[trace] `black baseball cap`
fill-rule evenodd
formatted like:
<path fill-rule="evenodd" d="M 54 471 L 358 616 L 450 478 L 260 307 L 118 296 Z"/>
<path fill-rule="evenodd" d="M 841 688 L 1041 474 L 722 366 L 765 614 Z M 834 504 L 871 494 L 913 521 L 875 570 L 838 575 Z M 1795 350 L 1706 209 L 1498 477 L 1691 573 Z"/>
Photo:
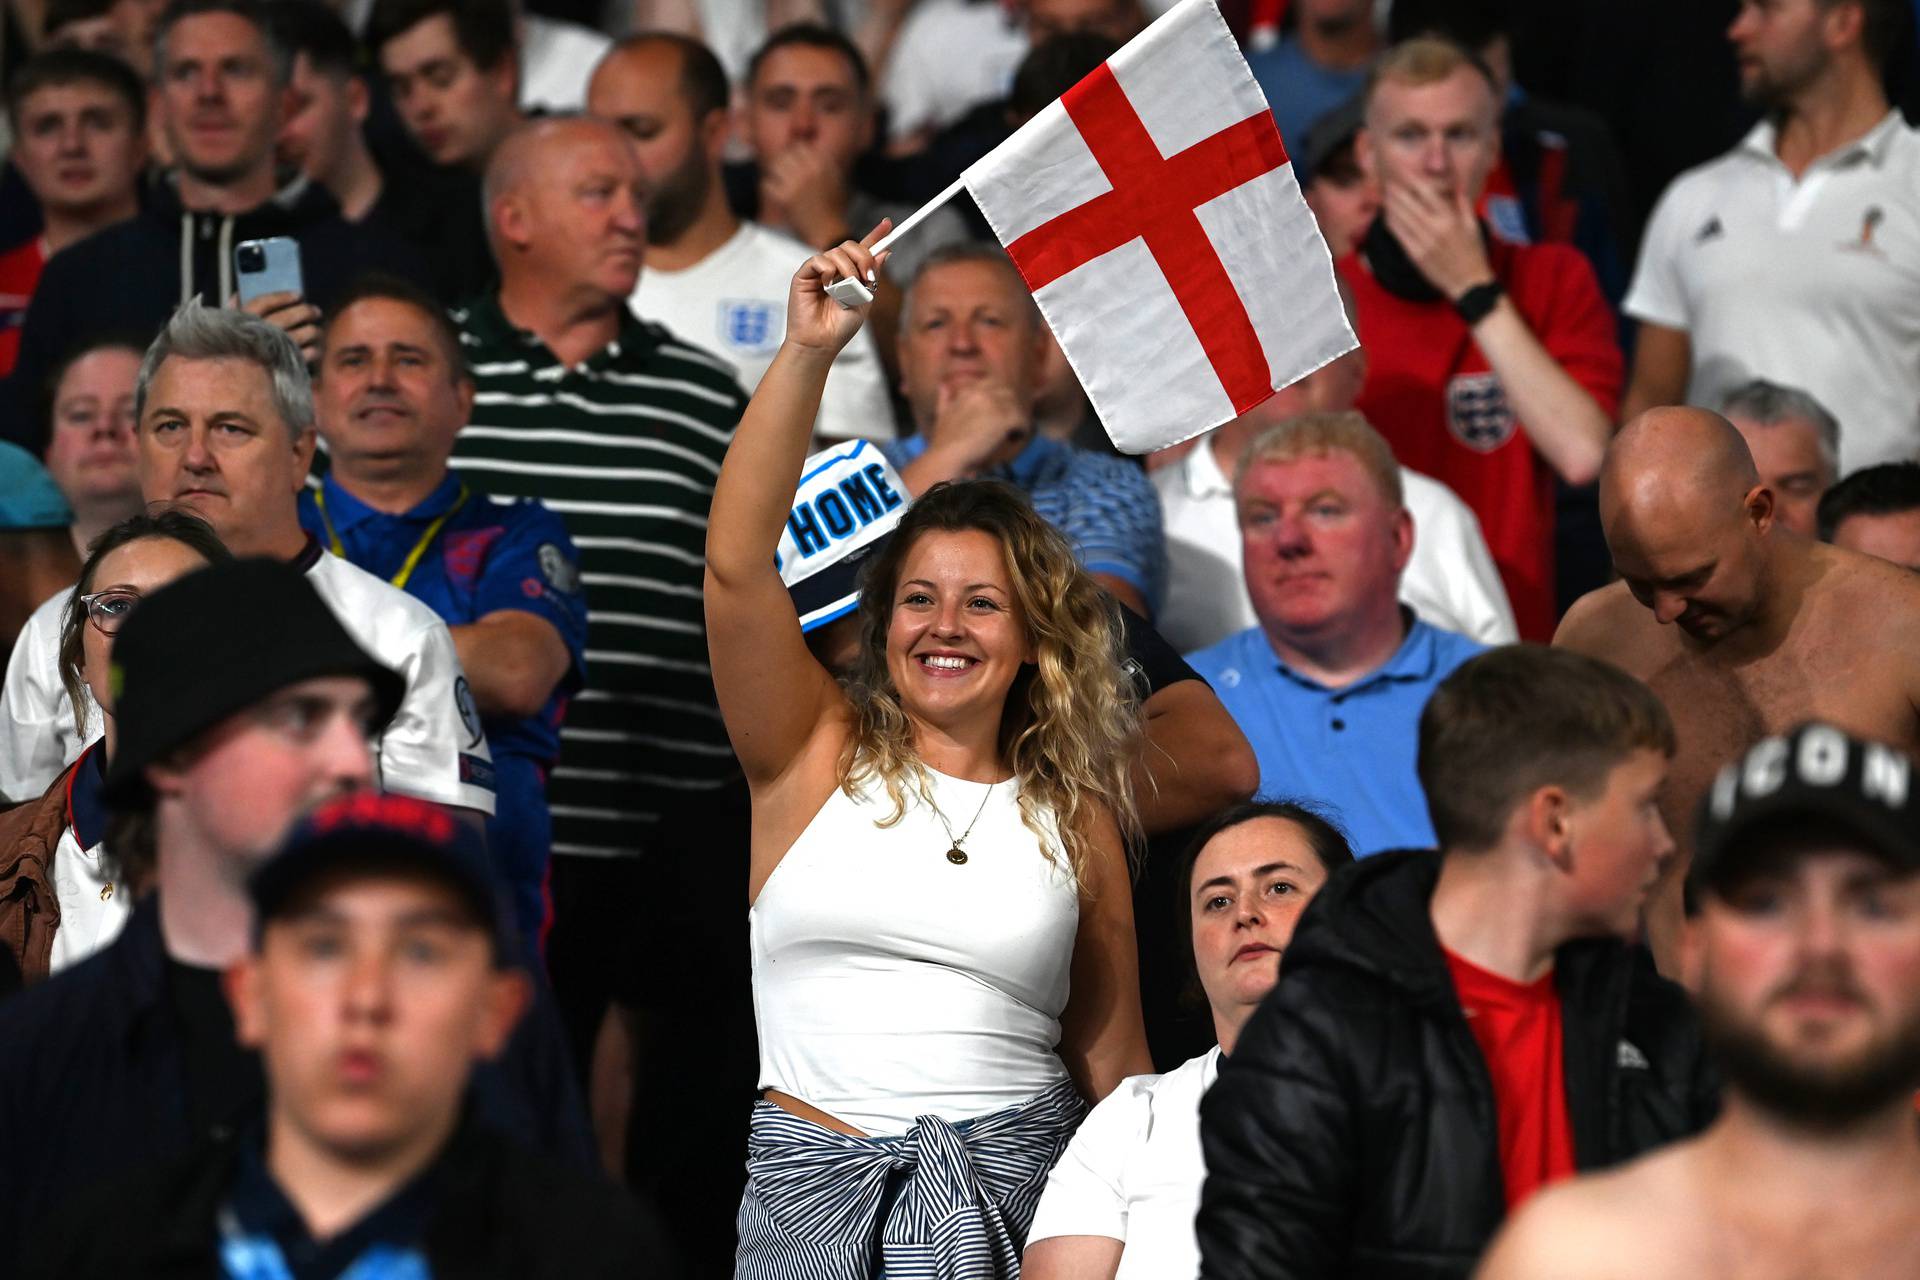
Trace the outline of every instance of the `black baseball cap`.
<path fill-rule="evenodd" d="M 1746 869 L 1773 847 L 1770 834 L 1812 831 L 1849 838 L 1902 870 L 1920 870 L 1920 839 L 1913 800 L 1914 760 L 1894 746 L 1855 737 L 1830 724 L 1811 722 L 1753 745 L 1741 759 L 1723 767 L 1703 800 L 1696 825 L 1696 847 L 1689 875 L 1695 891 L 1720 885 Z"/>
<path fill-rule="evenodd" d="M 479 831 L 441 806 L 408 795 L 357 792 L 325 803 L 295 826 L 279 850 L 253 873 L 247 885 L 255 908 L 255 936 L 297 900 L 300 891 L 322 876 L 342 871 L 405 871 L 428 875 L 452 888 L 472 911 L 476 923 L 488 933 L 497 965 L 506 966 L 517 956 L 502 888 Z"/>
<path fill-rule="evenodd" d="M 104 785 L 105 799 L 117 806 L 140 802 L 147 796 L 146 768 L 205 730 L 291 684 L 323 676 L 357 676 L 368 680 L 376 700 L 375 727 L 383 727 L 397 711 L 405 692 L 405 679 L 370 656 L 351 638 L 299 568 L 271 559 L 241 559 L 194 571 L 141 600 L 115 637 L 110 672 L 118 737 Z"/>

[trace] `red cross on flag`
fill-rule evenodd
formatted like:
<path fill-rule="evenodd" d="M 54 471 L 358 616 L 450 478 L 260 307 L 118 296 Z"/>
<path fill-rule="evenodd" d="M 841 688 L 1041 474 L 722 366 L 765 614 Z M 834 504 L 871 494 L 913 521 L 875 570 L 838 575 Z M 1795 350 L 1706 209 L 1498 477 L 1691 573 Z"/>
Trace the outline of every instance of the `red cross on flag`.
<path fill-rule="evenodd" d="M 1213 0 L 1184 0 L 961 177 L 1021 273 L 1113 441 L 1127 453 L 1147 453 L 1218 426 L 1357 345 L 1340 302 L 1329 252 L 1300 193 L 1274 118 Z"/>

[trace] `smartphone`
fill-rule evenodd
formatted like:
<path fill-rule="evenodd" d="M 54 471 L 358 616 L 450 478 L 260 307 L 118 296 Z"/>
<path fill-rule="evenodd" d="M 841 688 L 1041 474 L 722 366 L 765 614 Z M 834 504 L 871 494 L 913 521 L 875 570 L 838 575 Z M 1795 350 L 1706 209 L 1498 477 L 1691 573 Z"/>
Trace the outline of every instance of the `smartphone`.
<path fill-rule="evenodd" d="M 263 295 L 283 292 L 304 294 L 299 244 L 291 237 L 274 237 L 266 239 L 242 241 L 234 249 L 238 298 L 243 305 Z"/>

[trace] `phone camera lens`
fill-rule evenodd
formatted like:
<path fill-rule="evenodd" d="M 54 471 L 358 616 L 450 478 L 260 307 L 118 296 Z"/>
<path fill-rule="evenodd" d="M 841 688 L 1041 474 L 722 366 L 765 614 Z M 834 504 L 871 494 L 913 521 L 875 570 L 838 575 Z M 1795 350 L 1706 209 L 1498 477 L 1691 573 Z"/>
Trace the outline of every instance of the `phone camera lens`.
<path fill-rule="evenodd" d="M 265 268 L 265 253 L 259 245 L 242 245 L 237 252 L 238 265 L 241 272 L 250 274 L 259 272 Z"/>

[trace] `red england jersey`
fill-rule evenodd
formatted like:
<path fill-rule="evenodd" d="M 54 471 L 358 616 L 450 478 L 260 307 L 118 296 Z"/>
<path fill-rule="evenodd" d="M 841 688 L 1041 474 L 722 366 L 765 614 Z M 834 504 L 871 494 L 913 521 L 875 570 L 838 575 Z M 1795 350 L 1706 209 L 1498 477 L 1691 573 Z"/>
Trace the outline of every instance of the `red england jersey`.
<path fill-rule="evenodd" d="M 1542 1186 L 1575 1174 L 1575 1152 L 1565 1090 L 1562 1011 L 1552 972 L 1530 984 L 1521 984 L 1480 968 L 1449 951 L 1445 955 L 1467 1021 L 1487 1063 L 1496 1103 L 1500 1155 L 1509 1212 L 1516 1208 Z"/>
<path fill-rule="evenodd" d="M 1533 447 L 1507 403 L 1505 392 L 1463 321 L 1446 300 L 1413 302 L 1386 292 L 1354 252 L 1337 264 L 1356 297 L 1357 333 L 1368 358 L 1367 377 L 1356 406 L 1390 443 L 1400 463 L 1449 485 L 1476 512 L 1513 607 L 1521 639 L 1550 641 L 1556 621 L 1554 574 L 1555 487 L 1553 473 Z M 1617 410 L 1624 374 L 1613 317 L 1586 258 L 1576 248 L 1556 244 L 1517 246 L 1494 239 L 1490 246 L 1491 266 L 1536 338 L 1611 420 Z"/>
<path fill-rule="evenodd" d="M 42 239 L 37 235 L 0 256 L 0 376 L 10 373 L 14 365 L 27 309 L 45 264 Z"/>

